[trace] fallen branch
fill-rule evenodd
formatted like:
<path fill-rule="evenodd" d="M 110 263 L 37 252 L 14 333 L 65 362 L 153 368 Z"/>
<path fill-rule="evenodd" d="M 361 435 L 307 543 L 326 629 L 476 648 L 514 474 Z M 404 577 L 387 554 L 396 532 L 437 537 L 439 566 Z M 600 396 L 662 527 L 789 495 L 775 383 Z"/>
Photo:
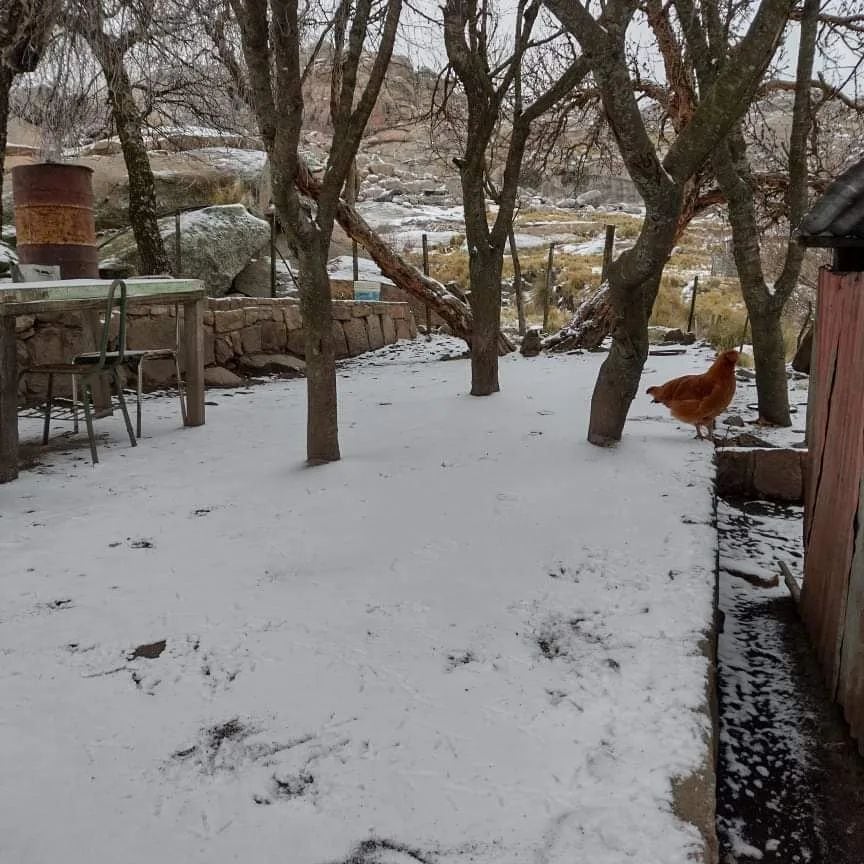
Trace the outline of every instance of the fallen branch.
<path fill-rule="evenodd" d="M 785 583 L 796 605 L 800 605 L 801 589 L 797 581 L 785 561 L 778 559 L 778 564 L 783 574 Z"/>
<path fill-rule="evenodd" d="M 446 289 L 441 283 L 428 277 L 404 259 L 379 237 L 353 206 L 340 199 L 336 215 L 337 220 L 348 236 L 362 246 L 378 266 L 382 273 L 394 282 L 396 286 L 426 304 L 445 321 L 453 335 L 464 340 L 470 346 L 473 327 L 473 316 L 469 305 Z M 316 201 L 320 190 L 320 183 L 311 173 L 306 163 L 301 161 L 296 180 L 297 189 L 303 194 Z M 513 344 L 502 332 L 499 336 L 499 352 L 502 356 L 516 349 Z"/>
<path fill-rule="evenodd" d="M 569 323 L 557 333 L 544 340 L 543 349 L 552 352 L 563 352 L 577 349 L 594 350 L 600 347 L 604 339 L 612 333 L 617 318 L 609 298 L 609 284 L 605 282 L 582 303 Z"/>

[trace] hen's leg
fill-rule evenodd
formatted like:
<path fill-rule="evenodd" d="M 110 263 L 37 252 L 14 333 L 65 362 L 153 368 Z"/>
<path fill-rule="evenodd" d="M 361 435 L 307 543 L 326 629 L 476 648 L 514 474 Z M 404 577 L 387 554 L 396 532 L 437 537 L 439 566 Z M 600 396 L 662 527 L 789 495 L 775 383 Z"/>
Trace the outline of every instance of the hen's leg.
<path fill-rule="evenodd" d="M 697 423 L 698 424 L 694 424 L 696 429 L 696 439 L 702 440 L 704 436 L 702 435 L 701 424 Z"/>

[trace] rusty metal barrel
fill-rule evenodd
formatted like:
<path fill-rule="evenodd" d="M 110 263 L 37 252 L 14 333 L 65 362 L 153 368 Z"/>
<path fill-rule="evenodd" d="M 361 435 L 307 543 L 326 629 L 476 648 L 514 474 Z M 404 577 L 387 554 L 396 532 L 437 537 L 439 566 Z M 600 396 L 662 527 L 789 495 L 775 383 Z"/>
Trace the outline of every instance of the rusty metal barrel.
<path fill-rule="evenodd" d="M 97 278 L 99 257 L 96 241 L 92 185 L 92 169 L 85 166 L 65 164 L 41 163 L 15 166 L 12 170 L 17 252 L 21 264 L 59 265 L 62 279 Z"/>

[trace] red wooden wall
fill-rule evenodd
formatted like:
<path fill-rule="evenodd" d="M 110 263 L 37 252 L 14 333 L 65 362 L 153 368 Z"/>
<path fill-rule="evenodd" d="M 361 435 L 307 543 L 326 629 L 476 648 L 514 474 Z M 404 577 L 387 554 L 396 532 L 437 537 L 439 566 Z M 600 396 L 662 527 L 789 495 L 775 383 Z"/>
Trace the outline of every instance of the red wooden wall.
<path fill-rule="evenodd" d="M 834 699 L 840 703 L 864 754 L 864 487 L 861 482 L 864 477 L 864 273 L 837 273 L 825 268 L 820 273 L 810 386 L 808 421 L 809 466 L 805 502 L 805 576 L 801 599 L 801 610 Z"/>

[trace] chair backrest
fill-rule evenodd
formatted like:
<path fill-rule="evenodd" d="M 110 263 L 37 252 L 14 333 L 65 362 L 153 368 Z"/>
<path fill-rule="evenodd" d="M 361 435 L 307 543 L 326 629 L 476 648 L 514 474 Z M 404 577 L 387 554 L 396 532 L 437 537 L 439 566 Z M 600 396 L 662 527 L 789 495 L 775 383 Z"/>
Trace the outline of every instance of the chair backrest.
<path fill-rule="evenodd" d="M 115 279 L 111 284 L 108 292 L 104 322 L 100 341 L 98 367 L 103 368 L 105 364 L 110 334 L 111 322 L 114 309 L 119 307 L 119 329 L 117 347 L 118 363 L 123 363 L 126 347 L 126 320 L 127 290 L 125 282 L 121 279 Z M 119 288 L 119 299 L 116 295 Z"/>

